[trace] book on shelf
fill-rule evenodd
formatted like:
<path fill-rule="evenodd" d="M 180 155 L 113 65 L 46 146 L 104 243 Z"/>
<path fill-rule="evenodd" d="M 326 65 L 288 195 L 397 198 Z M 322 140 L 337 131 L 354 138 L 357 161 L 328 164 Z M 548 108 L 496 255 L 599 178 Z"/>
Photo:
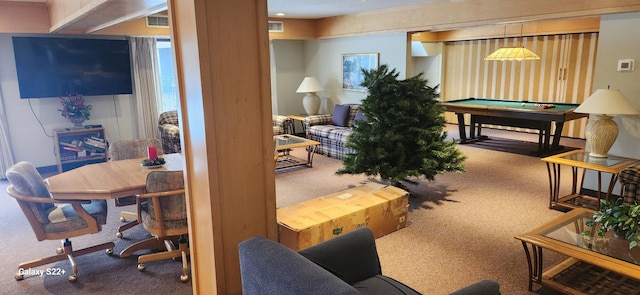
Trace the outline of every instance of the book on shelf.
<path fill-rule="evenodd" d="M 72 160 L 76 159 L 78 154 L 76 151 L 66 150 L 60 150 L 60 160 L 63 161 Z"/>
<path fill-rule="evenodd" d="M 105 144 L 104 140 L 100 141 L 90 137 L 88 137 L 84 139 L 85 145 L 89 145 L 94 147 L 103 149 L 106 148 L 106 142 Z"/>
<path fill-rule="evenodd" d="M 63 150 L 78 152 L 84 151 L 83 150 L 83 149 L 75 147 L 67 146 L 62 146 Z"/>
<path fill-rule="evenodd" d="M 66 161 L 73 160 L 77 159 L 77 156 L 75 155 L 69 155 L 67 156 L 61 156 L 60 159 L 62 161 Z"/>

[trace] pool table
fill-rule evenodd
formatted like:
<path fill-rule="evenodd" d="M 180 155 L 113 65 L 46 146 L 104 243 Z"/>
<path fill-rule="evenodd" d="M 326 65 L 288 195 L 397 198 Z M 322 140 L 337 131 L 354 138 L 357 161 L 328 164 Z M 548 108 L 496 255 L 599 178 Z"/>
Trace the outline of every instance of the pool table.
<path fill-rule="evenodd" d="M 448 111 L 457 114 L 460 137 L 460 144 L 486 138 L 481 135 L 482 124 L 487 124 L 534 129 L 539 131 L 538 149 L 537 154 L 542 155 L 546 151 L 560 148 L 559 142 L 565 122 L 589 116 L 588 114 L 576 113 L 572 111 L 580 105 L 576 104 L 520 101 L 483 98 L 468 98 L 456 100 L 446 101 L 439 103 Z M 468 138 L 466 135 L 464 114 L 471 114 L 471 119 Z M 553 141 L 550 145 L 551 122 L 555 123 L 555 131 L 553 135 Z M 541 108 L 538 104 L 549 104 L 551 108 Z"/>

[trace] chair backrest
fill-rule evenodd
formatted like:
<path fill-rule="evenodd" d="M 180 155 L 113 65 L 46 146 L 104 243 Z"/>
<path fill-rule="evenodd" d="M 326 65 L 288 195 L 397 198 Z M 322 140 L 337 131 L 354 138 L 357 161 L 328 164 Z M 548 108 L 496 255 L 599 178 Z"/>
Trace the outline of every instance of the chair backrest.
<path fill-rule="evenodd" d="M 121 160 L 137 158 L 143 158 L 147 157 L 147 146 L 155 146 L 157 150 L 157 155 L 162 155 L 163 151 L 162 144 L 160 140 L 156 138 L 143 138 L 141 139 L 125 140 L 113 142 L 110 145 L 109 149 L 111 160 L 118 161 L 116 160 Z"/>
<path fill-rule="evenodd" d="M 174 111 L 168 111 L 164 112 L 159 115 L 158 125 L 169 124 L 175 125 L 179 125 L 178 115 L 177 110 L 172 110 Z"/>
<path fill-rule="evenodd" d="M 146 194 L 158 193 L 177 190 L 183 190 L 179 193 L 174 195 L 154 198 L 147 201 L 148 211 L 148 216 L 142 219 L 143 226 L 155 235 L 171 235 L 166 233 L 161 233 L 166 229 L 169 233 L 173 230 L 187 230 L 187 214 L 186 201 L 184 191 L 184 177 L 182 171 L 152 171 L 147 175 L 146 190 Z M 158 230 L 162 232 L 154 232 L 149 228 Z"/>
<path fill-rule="evenodd" d="M 12 185 L 8 189 L 9 194 L 17 200 L 25 215 L 26 215 L 30 222 L 34 219 L 42 225 L 48 224 L 49 222 L 48 214 L 55 206 L 54 204 L 42 203 L 37 203 L 27 202 L 18 198 L 13 194 L 11 190 L 15 190 L 16 193 L 25 196 L 33 197 L 50 198 L 49 192 L 45 184 L 43 179 L 32 163 L 26 161 L 22 161 L 14 165 L 7 170 L 6 176 Z"/>

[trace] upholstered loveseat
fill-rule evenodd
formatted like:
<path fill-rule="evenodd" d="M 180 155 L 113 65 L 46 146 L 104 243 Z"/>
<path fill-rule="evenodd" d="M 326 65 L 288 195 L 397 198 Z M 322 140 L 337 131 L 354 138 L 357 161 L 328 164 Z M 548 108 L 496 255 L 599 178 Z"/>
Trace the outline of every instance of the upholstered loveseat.
<path fill-rule="evenodd" d="M 307 116 L 304 121 L 307 138 L 313 140 L 320 142 L 320 144 L 316 149 L 316 153 L 338 159 L 342 159 L 346 153 L 352 152 L 346 145 L 347 138 L 351 135 L 354 120 L 363 119 L 365 118 L 359 110 L 360 104 L 345 104 L 343 105 L 335 105 L 334 110 L 331 114 Z"/>
<path fill-rule="evenodd" d="M 243 295 L 255 295 L 324 294 L 383 294 L 387 295 L 402 294 L 419 295 L 416 290 L 390 277 L 383 275 L 372 231 L 364 226 L 301 251 L 296 252 L 278 243 L 262 237 L 254 237 L 239 243 L 239 257 Z M 489 280 L 483 280 L 452 293 L 452 295 L 500 295 L 498 282 Z M 428 265 L 422 270 L 417 270 L 428 274 Z"/>
<path fill-rule="evenodd" d="M 177 111 L 168 111 L 160 114 L 158 124 L 159 135 L 162 142 L 162 147 L 165 153 L 178 153 L 181 151 L 180 134 Z M 277 115 L 272 115 L 273 127 L 273 134 L 278 135 L 291 132 L 291 119 L 285 116 Z"/>

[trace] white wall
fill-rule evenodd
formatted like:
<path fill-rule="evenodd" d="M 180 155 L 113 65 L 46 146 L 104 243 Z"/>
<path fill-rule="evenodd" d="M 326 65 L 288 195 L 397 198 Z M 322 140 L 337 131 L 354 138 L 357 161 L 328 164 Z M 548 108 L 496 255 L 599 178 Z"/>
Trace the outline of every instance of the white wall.
<path fill-rule="evenodd" d="M 607 15 L 601 17 L 601 21 L 596 62 L 596 70 L 594 78 L 594 89 L 606 88 L 610 85 L 612 89 L 619 89 L 636 109 L 640 112 L 640 13 L 625 13 L 627 14 Z M 640 116 L 615 116 L 615 120 L 618 124 L 620 132 L 616 142 L 610 150 L 610 154 L 633 158 L 640 159 Z M 617 63 L 618 59 L 635 59 L 636 66 L 634 72 L 617 72 Z"/>
<path fill-rule="evenodd" d="M 9 131 L 9 135 L 15 161 L 30 161 L 37 167 L 52 166 L 56 164 L 53 141 L 53 129 L 73 127 L 71 123 L 61 116 L 59 111 L 60 105 L 58 98 L 27 99 L 20 99 L 11 34 L 0 34 L 0 89 L 2 96 L 2 103 L 6 112 Z M 113 96 L 104 96 L 86 97 L 85 102 L 93 106 L 90 119 L 83 124 L 100 124 L 104 126 L 107 139 L 113 141 L 124 139 L 131 139 L 136 137 L 135 125 L 135 104 L 131 95 L 117 95 Z"/>
<path fill-rule="evenodd" d="M 396 33 L 392 34 L 385 34 L 321 40 L 310 40 L 305 42 L 306 75 L 314 75 L 324 87 L 324 90 L 317 93 L 322 99 L 320 113 L 332 113 L 334 104 L 359 103 L 367 96 L 365 92 L 358 91 L 342 90 L 342 54 L 367 53 L 379 53 L 379 65 L 387 64 L 391 70 L 395 68 L 399 73 L 399 79 L 406 79 L 407 55 L 407 37 L 405 33 Z"/>
<path fill-rule="evenodd" d="M 276 102 L 276 109 L 275 114 L 283 115 L 294 114 L 303 114 L 304 110 L 302 103 L 303 94 L 295 92 L 305 76 L 305 70 L 306 64 L 304 58 L 305 41 L 301 40 L 272 40 L 276 74 L 275 72 L 275 81 L 276 95 L 271 99 Z"/>
<path fill-rule="evenodd" d="M 601 17 L 601 21 L 596 60 L 593 91 L 610 86 L 613 89 L 619 89 L 636 109 L 640 112 L 640 66 L 636 63 L 640 63 L 640 13 L 625 13 L 627 14 L 607 15 Z M 615 116 L 614 120 L 619 124 L 619 136 L 608 154 L 631 158 L 640 159 L 640 116 Z M 636 65 L 634 72 L 617 72 L 617 60 L 628 58 L 635 59 Z M 585 179 L 585 187 L 592 189 L 597 189 L 597 173 L 588 173 Z M 603 188 L 608 187 L 608 177 L 603 177 Z M 614 193 L 619 193 L 619 184 L 617 184 Z"/>

